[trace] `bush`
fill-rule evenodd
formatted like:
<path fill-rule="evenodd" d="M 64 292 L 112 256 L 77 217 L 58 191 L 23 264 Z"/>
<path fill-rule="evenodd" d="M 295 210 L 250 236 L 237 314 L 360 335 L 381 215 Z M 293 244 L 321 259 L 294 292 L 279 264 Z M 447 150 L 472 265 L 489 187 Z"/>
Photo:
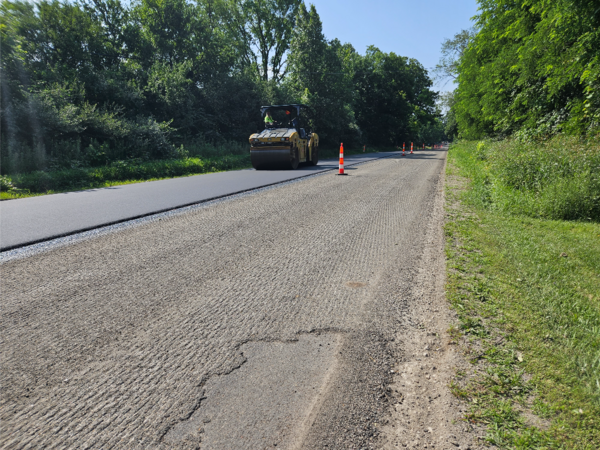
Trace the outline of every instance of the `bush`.
<path fill-rule="evenodd" d="M 15 188 L 10 177 L 1 175 L 3 176 L 0 176 L 0 192 L 9 192 L 13 190 Z"/>
<path fill-rule="evenodd" d="M 547 141 L 535 142 L 524 142 L 510 139 L 497 142 L 461 142 L 456 149 L 466 153 L 471 160 L 467 166 L 471 172 L 469 176 L 473 180 L 471 193 L 472 199 L 481 204 L 509 213 L 535 217 L 563 220 L 600 220 L 600 141 L 596 138 L 586 139 L 559 135 Z"/>

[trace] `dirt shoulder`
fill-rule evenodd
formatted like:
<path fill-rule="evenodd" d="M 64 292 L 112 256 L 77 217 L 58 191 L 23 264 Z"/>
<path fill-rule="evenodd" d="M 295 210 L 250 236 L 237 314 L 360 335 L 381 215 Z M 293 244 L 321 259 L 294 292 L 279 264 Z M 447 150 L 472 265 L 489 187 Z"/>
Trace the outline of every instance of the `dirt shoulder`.
<path fill-rule="evenodd" d="M 437 196 L 428 226 L 424 252 L 417 268 L 410 297 L 415 300 L 408 307 L 403 326 L 396 339 L 399 349 L 398 362 L 393 368 L 393 381 L 387 390 L 392 402 L 390 415 L 382 429 L 382 449 L 408 448 L 471 449 L 483 448 L 480 438 L 482 430 L 473 427 L 464 420 L 466 405 L 452 394 L 450 386 L 457 372 L 466 367 L 468 363 L 447 331 L 456 323 L 456 314 L 450 309 L 445 296 L 446 264 L 444 252 L 445 240 L 443 226 L 445 219 L 445 204 L 443 177 L 438 184 L 441 194 Z"/>

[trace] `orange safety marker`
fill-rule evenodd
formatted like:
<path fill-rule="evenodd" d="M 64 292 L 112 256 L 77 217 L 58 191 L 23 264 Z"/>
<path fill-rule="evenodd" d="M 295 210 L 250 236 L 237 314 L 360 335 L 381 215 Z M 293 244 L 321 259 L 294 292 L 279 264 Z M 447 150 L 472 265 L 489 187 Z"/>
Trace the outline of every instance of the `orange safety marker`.
<path fill-rule="evenodd" d="M 423 151 L 425 148 L 425 144 L 423 144 Z"/>
<path fill-rule="evenodd" d="M 413 154 L 413 142 L 411 142 L 411 149 L 410 154 Z"/>
<path fill-rule="evenodd" d="M 403 145 L 402 156 L 405 156 L 405 144 L 403 141 Z"/>
<path fill-rule="evenodd" d="M 364 153 L 366 149 L 366 145 L 364 145 L 363 148 L 363 153 Z"/>
<path fill-rule="evenodd" d="M 339 171 L 338 175 L 347 175 L 344 171 L 344 157 L 343 144 L 342 142 L 340 146 L 339 163 Z"/>

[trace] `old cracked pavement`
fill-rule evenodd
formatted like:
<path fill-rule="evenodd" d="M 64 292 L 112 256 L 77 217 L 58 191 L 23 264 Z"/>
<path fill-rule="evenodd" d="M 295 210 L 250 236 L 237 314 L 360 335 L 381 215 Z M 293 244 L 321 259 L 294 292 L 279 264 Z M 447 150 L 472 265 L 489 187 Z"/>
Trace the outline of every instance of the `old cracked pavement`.
<path fill-rule="evenodd" d="M 154 449 L 376 448 L 381 444 L 378 423 L 385 418 L 392 401 L 386 390 L 393 365 L 404 355 L 401 337 L 411 305 L 422 300 L 415 292 L 415 276 L 424 266 L 423 253 L 433 229 L 440 229 L 443 220 L 434 207 L 441 199 L 446 151 L 427 150 L 408 157 L 396 156 L 352 167 L 345 178 L 329 173 L 226 199 L 161 219 L 149 218 L 141 224 L 2 263 L 1 360 L 2 375 L 0 447 L 10 449 L 49 448 Z"/>

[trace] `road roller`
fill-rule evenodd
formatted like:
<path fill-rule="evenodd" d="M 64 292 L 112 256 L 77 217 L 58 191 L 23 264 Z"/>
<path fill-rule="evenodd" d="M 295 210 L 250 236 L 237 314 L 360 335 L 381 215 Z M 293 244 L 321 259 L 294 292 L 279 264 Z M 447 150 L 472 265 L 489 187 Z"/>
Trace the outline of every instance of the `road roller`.
<path fill-rule="evenodd" d="M 300 164 L 314 165 L 318 164 L 318 151 L 319 139 L 317 134 L 304 126 L 308 125 L 303 118 L 308 109 L 307 105 L 295 104 L 289 105 L 274 105 L 261 107 L 261 115 L 264 125 L 264 130 L 253 134 L 249 137 L 251 162 L 253 167 L 258 170 L 297 169 Z"/>

